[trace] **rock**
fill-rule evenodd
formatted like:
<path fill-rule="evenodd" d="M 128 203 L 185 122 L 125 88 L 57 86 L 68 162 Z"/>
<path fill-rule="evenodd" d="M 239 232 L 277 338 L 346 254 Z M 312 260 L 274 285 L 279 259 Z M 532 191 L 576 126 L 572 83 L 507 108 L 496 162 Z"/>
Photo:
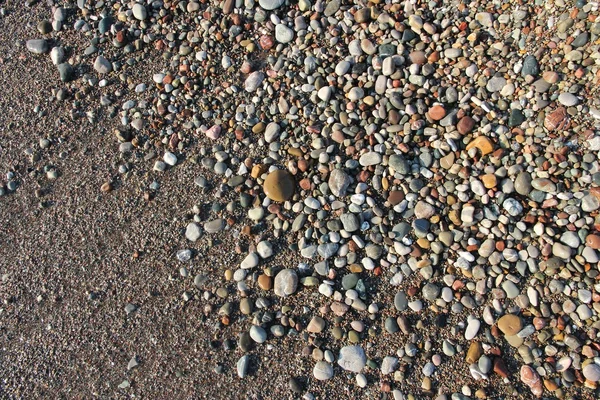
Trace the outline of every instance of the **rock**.
<path fill-rule="evenodd" d="M 539 63 L 538 62 L 535 56 L 531 55 L 527 55 L 529 56 L 525 57 L 521 71 L 521 75 L 525 77 L 526 76 L 528 75 L 535 76 L 539 75 L 540 71 Z"/>
<path fill-rule="evenodd" d="M 581 209 L 585 212 L 591 212 L 596 211 L 599 207 L 600 209 L 600 200 L 596 196 L 589 194 L 588 194 L 581 199 Z"/>
<path fill-rule="evenodd" d="M 285 4 L 285 0 L 259 0 L 259 4 L 263 9 L 268 10 L 274 10 L 280 7 L 284 4 Z"/>
<path fill-rule="evenodd" d="M 265 195 L 274 201 L 283 202 L 290 199 L 294 192 L 294 181 L 292 175 L 288 172 L 284 170 L 275 170 L 268 175 L 263 184 L 263 188 Z"/>
<path fill-rule="evenodd" d="M 372 151 L 362 154 L 359 160 L 360 165 L 364 166 L 368 166 L 380 164 L 382 160 L 381 154 Z"/>
<path fill-rule="evenodd" d="M 398 358 L 390 356 L 385 356 L 381 364 L 381 373 L 384 375 L 390 374 L 394 372 L 398 367 L 399 363 Z"/>
<path fill-rule="evenodd" d="M 308 325 L 307 326 L 306 331 L 312 333 L 318 333 L 322 332 L 325 327 L 326 323 L 324 319 L 320 317 L 316 316 L 314 316 L 310 321 Z"/>
<path fill-rule="evenodd" d="M 515 191 L 519 194 L 525 196 L 529 195 L 533 188 L 531 183 L 532 179 L 531 175 L 527 172 L 521 172 L 515 180 L 514 185 Z"/>
<path fill-rule="evenodd" d="M 428 114 L 430 118 L 434 121 L 438 121 L 445 117 L 446 116 L 446 112 L 443 106 L 439 105 L 436 105 L 429 109 Z"/>
<path fill-rule="evenodd" d="M 340 220 L 342 223 L 345 231 L 349 232 L 353 232 L 357 231 L 360 227 L 360 222 L 356 216 L 357 215 L 355 215 L 351 213 L 345 213 L 340 216 Z"/>
<path fill-rule="evenodd" d="M 185 235 L 187 239 L 194 242 L 197 241 L 201 234 L 200 226 L 193 222 L 187 225 Z"/>
<path fill-rule="evenodd" d="M 399 154 L 394 154 L 389 157 L 388 163 L 390 167 L 394 169 L 395 172 L 404 175 L 408 174 L 411 170 L 410 165 L 403 155 Z"/>
<path fill-rule="evenodd" d="M 498 327 L 502 333 L 508 336 L 513 336 L 517 334 L 522 328 L 522 320 L 517 315 L 509 314 L 504 314 L 498 321 Z"/>
<path fill-rule="evenodd" d="M 237 369 L 238 376 L 242 379 L 246 377 L 248 370 L 250 360 L 248 355 L 243 355 L 238 361 L 236 365 Z"/>
<path fill-rule="evenodd" d="M 53 47 L 50 53 L 50 57 L 54 65 L 59 65 L 65 61 L 65 51 L 63 47 L 57 46 L 58 47 Z"/>
<path fill-rule="evenodd" d="M 318 361 L 315 365 L 313 369 L 313 375 L 317 380 L 324 381 L 329 379 L 332 378 L 334 373 L 333 368 L 330 364 L 324 361 Z"/>
<path fill-rule="evenodd" d="M 600 365 L 593 363 L 592 363 L 585 366 L 582 371 L 585 378 L 590 381 L 592 382 L 596 382 L 600 381 Z"/>
<path fill-rule="evenodd" d="M 271 257 L 273 254 L 273 249 L 271 243 L 265 240 L 266 241 L 261 241 L 257 246 L 257 251 L 261 258 L 265 259 Z"/>
<path fill-rule="evenodd" d="M 542 396 L 543 390 L 542 383 L 540 378 L 536 371 L 531 367 L 527 365 L 523 365 L 520 371 L 520 375 L 521 381 L 525 384 L 530 388 L 532 393 L 537 397 Z"/>
<path fill-rule="evenodd" d="M 233 12 L 235 5 L 235 0 L 225 0 L 224 4 L 223 5 L 223 9 L 222 9 L 224 14 L 227 15 L 231 14 Z"/>
<path fill-rule="evenodd" d="M 177 164 L 177 156 L 171 152 L 168 151 L 164 153 L 163 159 L 164 161 L 167 165 L 174 166 Z"/>
<path fill-rule="evenodd" d="M 252 252 L 247 255 L 242 262 L 240 266 L 243 269 L 250 269 L 256 267 L 259 263 L 259 258 L 257 253 Z"/>
<path fill-rule="evenodd" d="M 472 118 L 468 116 L 464 116 L 464 117 L 460 119 L 457 125 L 457 129 L 460 134 L 464 135 L 470 133 L 473 129 L 475 125 L 475 120 Z"/>
<path fill-rule="evenodd" d="M 206 136 L 211 139 L 214 140 L 218 139 L 220 135 L 222 129 L 221 126 L 217 125 L 214 125 L 205 132 Z"/>
<path fill-rule="evenodd" d="M 558 97 L 558 101 L 563 105 L 567 107 L 571 107 L 576 105 L 579 103 L 579 99 L 574 95 L 570 93 L 561 93 Z"/>
<path fill-rule="evenodd" d="M 347 173 L 340 169 L 334 169 L 330 174 L 329 178 L 328 183 L 329 188 L 334 196 L 338 197 L 342 197 L 346 195 L 346 192 L 351 182 L 351 179 Z"/>
<path fill-rule="evenodd" d="M 253 340 L 257 343 L 260 344 L 264 343 L 267 339 L 267 334 L 264 328 L 261 327 L 256 325 L 253 325 L 250 329 L 249 334 L 252 339 Z"/>
<path fill-rule="evenodd" d="M 327 1 L 327 6 L 325 8 L 324 12 L 325 16 L 329 17 L 335 14 L 339 9 L 341 4 L 340 0 L 332 0 L 328 2 Z"/>
<path fill-rule="evenodd" d="M 138 20 L 142 21 L 146 20 L 147 16 L 148 16 L 147 11 L 145 6 L 139 3 L 135 3 L 132 8 L 133 16 Z"/>
<path fill-rule="evenodd" d="M 286 44 L 292 41 L 294 37 L 294 31 L 290 28 L 283 24 L 277 24 L 275 28 L 275 37 L 277 41 L 281 43 Z"/>
<path fill-rule="evenodd" d="M 102 56 L 98 56 L 95 61 L 94 64 L 94 69 L 100 74 L 104 74 L 108 73 L 112 71 L 112 64 L 107 59 Z"/>
<path fill-rule="evenodd" d="M 245 90 L 249 92 L 253 92 L 256 91 L 263 81 L 265 76 L 264 72 L 258 71 L 254 71 L 256 72 L 251 73 L 246 79 L 244 83 Z"/>
<path fill-rule="evenodd" d="M 485 12 L 480 12 L 475 15 L 475 17 L 476 21 L 483 26 L 488 28 L 492 27 L 493 23 L 493 17 L 491 13 Z"/>
<path fill-rule="evenodd" d="M 74 79 L 75 72 L 72 66 L 68 63 L 62 63 L 57 66 L 57 67 L 59 74 L 59 76 L 62 82 L 68 82 Z"/>
<path fill-rule="evenodd" d="M 338 365 L 345 370 L 357 373 L 360 373 L 366 364 L 366 356 L 362 347 L 358 346 L 346 346 L 342 348 L 341 347 L 338 359 Z"/>
<path fill-rule="evenodd" d="M 31 53 L 38 54 L 42 54 L 46 53 L 51 50 L 50 49 L 48 42 L 44 39 L 31 39 L 26 42 L 26 47 Z"/>
<path fill-rule="evenodd" d="M 481 324 L 479 320 L 475 318 L 473 318 L 468 321 L 467 326 L 465 330 L 465 339 L 470 340 L 472 339 L 478 334 L 480 327 Z"/>
<path fill-rule="evenodd" d="M 560 107 L 550 113 L 546 114 L 544 121 L 544 127 L 552 132 L 564 126 L 567 119 L 567 113 L 565 107 Z"/>
<path fill-rule="evenodd" d="M 216 219 L 214 220 L 208 221 L 204 223 L 204 229 L 206 232 L 211 234 L 220 232 L 224 229 L 225 225 L 225 220 L 223 219 Z"/>
<path fill-rule="evenodd" d="M 469 143 L 466 147 L 467 152 L 468 151 L 473 148 L 478 148 L 483 156 L 493 152 L 494 147 L 490 139 L 484 136 L 480 136 L 469 142 Z"/>
<path fill-rule="evenodd" d="M 471 342 L 467 351 L 466 358 L 467 365 L 468 364 L 472 364 L 478 361 L 481 356 L 483 353 L 483 347 L 481 343 L 479 342 Z"/>
<path fill-rule="evenodd" d="M 298 281 L 298 277 L 295 271 L 291 269 L 284 269 L 275 276 L 274 283 L 274 291 L 276 295 L 282 297 L 286 297 L 296 292 Z"/>
<path fill-rule="evenodd" d="M 430 204 L 424 201 L 418 201 L 414 208 L 414 213 L 417 218 L 428 219 L 432 217 L 435 213 L 435 208 Z"/>

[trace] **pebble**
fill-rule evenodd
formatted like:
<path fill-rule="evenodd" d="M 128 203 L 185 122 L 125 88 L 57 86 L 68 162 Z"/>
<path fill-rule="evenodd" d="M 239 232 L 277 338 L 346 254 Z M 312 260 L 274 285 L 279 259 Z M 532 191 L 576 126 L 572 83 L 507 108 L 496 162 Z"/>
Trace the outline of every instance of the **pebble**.
<path fill-rule="evenodd" d="M 295 271 L 291 269 L 283 269 L 275 276 L 274 283 L 274 291 L 276 295 L 282 297 L 286 297 L 295 293 L 297 288 L 298 281 L 298 277 Z"/>
<path fill-rule="evenodd" d="M 332 378 L 334 373 L 333 367 L 328 363 L 324 361 L 317 361 L 313 369 L 313 376 L 318 380 L 323 381 L 328 380 Z"/>
<path fill-rule="evenodd" d="M 338 364 L 342 369 L 356 373 L 360 373 L 366 364 L 366 356 L 362 347 L 358 346 L 345 346 L 340 349 L 338 360 Z"/>
<path fill-rule="evenodd" d="M 294 181 L 292 176 L 287 171 L 281 170 L 275 170 L 268 175 L 264 182 L 263 187 L 265 194 L 272 200 L 282 202 L 290 199 L 294 192 Z"/>
<path fill-rule="evenodd" d="M 148 13 L 147 15 L 147 10 L 145 6 L 139 3 L 135 3 L 132 8 L 133 16 L 138 20 L 142 21 L 146 20 Z"/>
<path fill-rule="evenodd" d="M 48 43 L 45 39 L 31 39 L 26 42 L 26 47 L 31 53 L 38 54 L 42 54 L 46 53 L 50 51 L 50 47 Z"/>

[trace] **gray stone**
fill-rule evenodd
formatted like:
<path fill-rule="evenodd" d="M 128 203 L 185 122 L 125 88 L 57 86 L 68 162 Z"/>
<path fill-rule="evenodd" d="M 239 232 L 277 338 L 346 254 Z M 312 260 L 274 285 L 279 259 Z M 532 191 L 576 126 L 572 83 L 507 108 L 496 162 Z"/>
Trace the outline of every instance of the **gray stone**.
<path fill-rule="evenodd" d="M 246 377 L 248 371 L 249 361 L 250 361 L 248 355 L 243 355 L 238 361 L 236 365 L 237 369 L 238 376 L 242 379 Z"/>
<path fill-rule="evenodd" d="M 381 366 L 381 372 L 384 376 L 385 375 L 392 373 L 398 368 L 399 363 L 398 358 L 390 356 L 386 356 L 382 361 Z"/>
<path fill-rule="evenodd" d="M 259 71 L 256 71 L 252 73 L 246 78 L 244 85 L 245 86 L 245 90 L 249 92 L 253 92 L 256 91 L 263 81 L 265 76 L 263 72 Z"/>
<path fill-rule="evenodd" d="M 132 8 L 133 16 L 137 19 L 141 21 L 145 20 L 147 18 L 148 14 L 146 9 L 145 6 L 139 3 L 136 3 Z"/>
<path fill-rule="evenodd" d="M 259 0 L 259 4 L 263 9 L 268 10 L 274 10 L 280 7 L 284 4 L 285 4 L 285 0 Z"/>
<path fill-rule="evenodd" d="M 48 42 L 44 39 L 31 39 L 26 42 L 26 47 L 31 53 L 38 54 L 42 54 L 46 53 L 50 50 Z"/>
<path fill-rule="evenodd" d="M 344 230 L 348 232 L 353 232 L 357 231 L 360 227 L 360 222 L 356 215 L 355 215 L 351 213 L 345 213 L 340 216 L 340 219 L 343 225 Z"/>
<path fill-rule="evenodd" d="M 292 41 L 294 37 L 294 31 L 290 28 L 283 24 L 277 24 L 275 28 L 275 37 L 277 41 L 281 43 L 286 44 Z"/>
<path fill-rule="evenodd" d="M 360 158 L 359 161 L 360 165 L 364 166 L 368 166 L 380 164 L 382 160 L 382 156 L 379 153 L 371 151 L 371 152 L 364 153 Z"/>
<path fill-rule="evenodd" d="M 68 63 L 62 63 L 57 66 L 57 67 L 59 74 L 59 76 L 62 82 L 68 82 L 72 80 L 73 80 L 75 73 L 73 67 Z"/>
<path fill-rule="evenodd" d="M 217 219 L 205 222 L 204 227 L 205 231 L 208 233 L 217 233 L 223 230 L 225 226 L 225 220 L 223 219 Z"/>

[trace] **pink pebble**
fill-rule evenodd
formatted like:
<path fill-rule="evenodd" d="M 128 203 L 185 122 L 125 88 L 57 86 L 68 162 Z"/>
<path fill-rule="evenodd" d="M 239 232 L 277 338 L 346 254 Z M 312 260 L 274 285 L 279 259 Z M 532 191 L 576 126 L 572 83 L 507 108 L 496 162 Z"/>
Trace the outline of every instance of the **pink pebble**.
<path fill-rule="evenodd" d="M 218 125 L 214 125 L 206 131 L 206 136 L 211 139 L 215 140 L 219 138 L 221 131 L 221 127 Z"/>

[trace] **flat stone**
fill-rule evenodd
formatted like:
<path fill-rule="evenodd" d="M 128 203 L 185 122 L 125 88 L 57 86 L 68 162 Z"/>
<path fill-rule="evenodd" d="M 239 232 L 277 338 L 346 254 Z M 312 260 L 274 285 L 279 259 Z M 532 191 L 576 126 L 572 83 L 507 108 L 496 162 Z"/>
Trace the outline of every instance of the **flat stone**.
<path fill-rule="evenodd" d="M 318 361 L 315 365 L 313 369 L 313 375 L 317 380 L 324 381 L 332 378 L 334 373 L 333 367 L 328 363 L 324 361 Z"/>
<path fill-rule="evenodd" d="M 360 165 L 364 166 L 368 166 L 380 164 L 382 160 L 382 156 L 379 153 L 371 151 L 366 153 L 362 154 L 359 160 Z"/>
<path fill-rule="evenodd" d="M 590 363 L 584 367 L 582 371 L 585 378 L 590 381 L 592 382 L 596 382 L 600 381 L 600 365 L 594 363 Z"/>
<path fill-rule="evenodd" d="M 258 71 L 254 71 L 256 72 L 251 73 L 246 79 L 244 83 L 245 90 L 249 92 L 253 92 L 256 91 L 263 81 L 265 76 L 264 72 Z"/>
<path fill-rule="evenodd" d="M 513 336 L 517 334 L 522 328 L 522 322 L 521 318 L 516 315 L 510 314 L 504 314 L 498 321 L 498 327 L 502 333 L 503 333 L 507 336 Z"/>
<path fill-rule="evenodd" d="M 31 53 L 38 54 L 42 54 L 46 53 L 50 51 L 50 47 L 48 43 L 45 39 L 31 39 L 26 42 L 26 47 Z"/>
<path fill-rule="evenodd" d="M 111 62 L 102 56 L 98 55 L 94 63 L 94 69 L 100 74 L 104 74 L 108 73 L 112 71 L 112 66 Z"/>
<path fill-rule="evenodd" d="M 468 151 L 473 148 L 478 148 L 483 156 L 492 152 L 493 152 L 494 148 L 493 144 L 489 138 L 485 136 L 478 136 L 478 137 L 469 142 L 470 143 L 466 146 L 466 150 Z"/>
<path fill-rule="evenodd" d="M 139 3 L 136 3 L 132 8 L 133 16 L 137 19 L 141 21 L 143 21 L 147 18 L 148 14 L 145 6 Z"/>
<path fill-rule="evenodd" d="M 221 232 L 225 227 L 225 220 L 223 219 L 217 219 L 209 221 L 208 221 L 204 223 L 204 229 L 206 232 L 211 234 Z"/>
<path fill-rule="evenodd" d="M 288 172 L 284 170 L 275 170 L 268 175 L 263 184 L 263 189 L 266 196 L 275 201 L 282 202 L 290 199 L 294 193 L 295 184 L 292 175 Z"/>
<path fill-rule="evenodd" d="M 459 133 L 463 135 L 467 134 L 471 132 L 475 126 L 475 120 L 469 116 L 465 116 L 461 118 L 457 124 L 457 129 Z"/>
<path fill-rule="evenodd" d="M 286 297 L 292 294 L 296 291 L 298 283 L 298 277 L 295 271 L 291 269 L 283 269 L 275 276 L 274 285 L 274 291 L 276 295 L 282 297 Z"/>
<path fill-rule="evenodd" d="M 558 101 L 563 105 L 567 107 L 571 107 L 576 105 L 579 103 L 579 99 L 573 94 L 569 93 L 561 93 L 558 97 Z"/>
<path fill-rule="evenodd" d="M 356 373 L 360 373 L 366 364 L 366 356 L 362 347 L 358 346 L 346 346 L 342 348 L 341 347 L 338 359 L 338 364 L 342 369 Z"/>
<path fill-rule="evenodd" d="M 238 361 L 236 365 L 237 372 L 239 377 L 243 379 L 244 378 L 246 377 L 250 360 L 248 355 L 243 355 Z"/>
<path fill-rule="evenodd" d="M 312 333 L 318 333 L 322 332 L 325 327 L 326 323 L 324 319 L 320 317 L 316 316 L 314 316 L 310 321 L 307 326 L 306 331 Z"/>

